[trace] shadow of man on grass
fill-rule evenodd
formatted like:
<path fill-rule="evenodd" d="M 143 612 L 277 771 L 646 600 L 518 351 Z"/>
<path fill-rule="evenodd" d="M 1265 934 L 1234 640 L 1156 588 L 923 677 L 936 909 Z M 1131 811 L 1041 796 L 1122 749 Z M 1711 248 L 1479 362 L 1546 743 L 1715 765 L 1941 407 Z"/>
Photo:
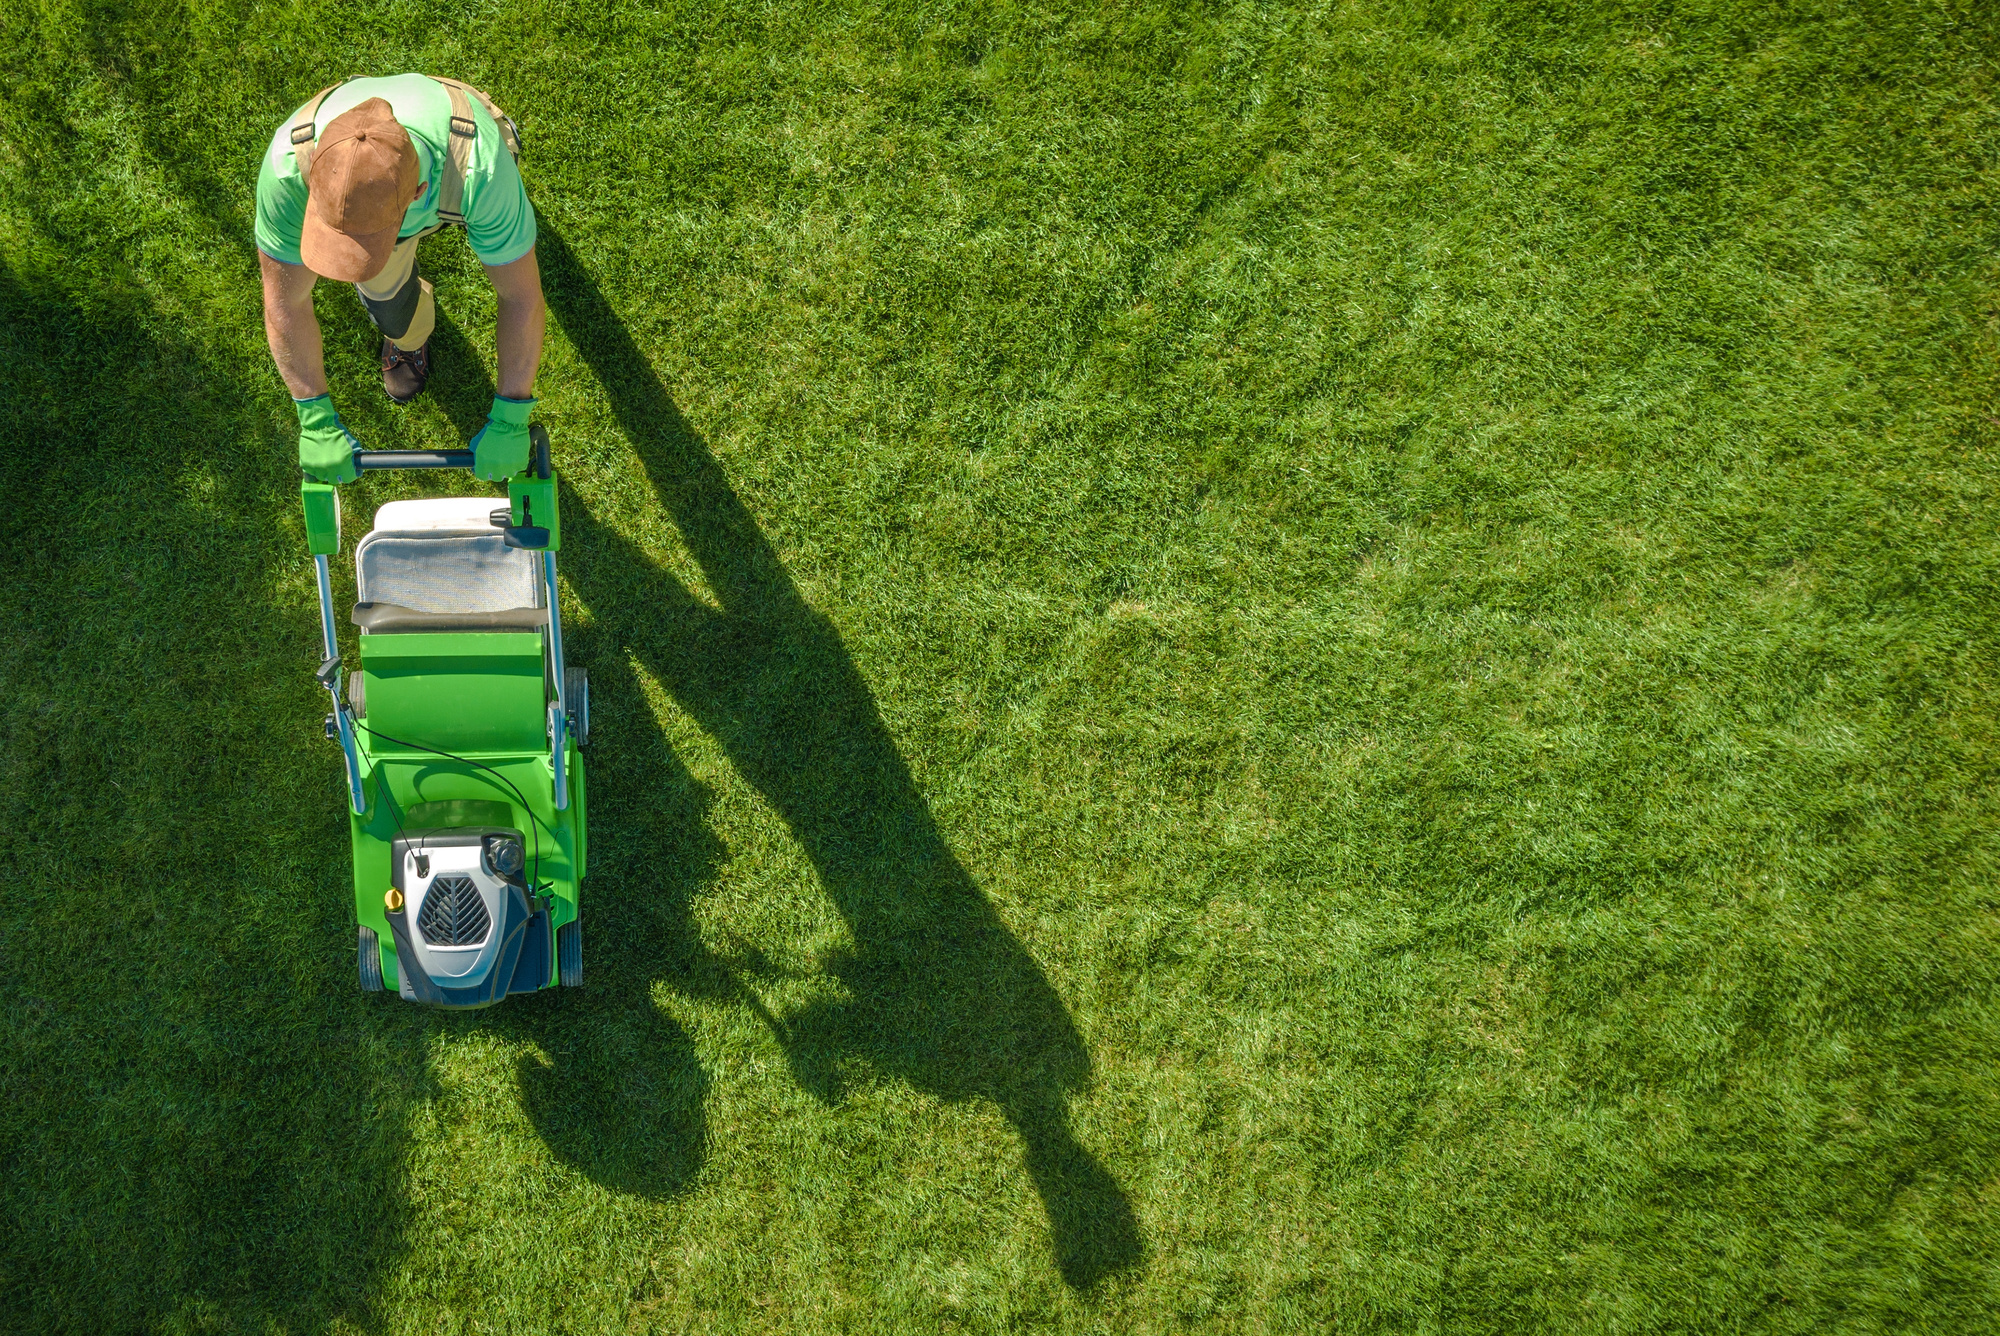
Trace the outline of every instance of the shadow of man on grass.
<path fill-rule="evenodd" d="M 534 1045 L 538 1054 L 521 1059 L 518 1074 L 524 1107 L 553 1154 L 599 1183 L 636 1196 L 665 1199 L 692 1187 L 707 1152 L 704 1107 L 709 1080 L 689 1035 L 652 996 L 656 980 L 717 982 L 717 964 L 701 945 L 690 910 L 694 895 L 712 877 L 724 851 L 707 824 L 710 792 L 685 769 L 662 734 L 623 652 L 586 627 L 566 628 L 566 659 L 590 672 L 592 716 L 586 771 L 591 853 L 584 900 L 586 988 L 508 1001 L 491 1010 L 452 1018 L 446 1023 L 487 1028 Z M 461 435 L 469 439 L 484 422 L 494 392 L 484 358 L 441 305 L 432 339 L 433 396 Z M 575 549 L 576 521 L 566 522 L 565 558 Z M 588 557 L 562 564 L 570 576 Z M 737 995 L 723 975 L 723 992 Z"/>
<path fill-rule="evenodd" d="M 667 512 L 679 526 L 721 609 L 709 607 L 626 539 L 592 520 L 575 494 L 565 497 L 565 572 L 591 612 L 591 668 L 600 673 L 630 658 L 646 667 L 789 825 L 849 928 L 855 946 L 830 965 L 848 997 L 776 1017 L 750 1002 L 774 1029 L 798 1081 L 826 1102 L 841 1098 L 840 1066 L 852 1058 L 945 1100 L 991 1099 L 1022 1138 L 1026 1164 L 1048 1216 L 1058 1266 L 1069 1285 L 1084 1289 L 1140 1260 L 1143 1245 L 1123 1189 L 1072 1134 L 1067 1099 L 1090 1081 L 1090 1060 L 1082 1038 L 1054 990 L 946 844 L 834 627 L 803 599 L 709 450 L 687 423 L 605 298 L 553 229 L 544 224 L 538 249 L 548 301 L 561 326 L 598 380 Z M 689 990 L 745 997 L 726 969 L 699 948 L 682 900 L 671 936 Z M 622 781 L 592 771 L 593 803 Z M 693 784 L 683 773 L 651 796 L 680 803 L 671 783 Z M 592 922 L 592 951 L 612 946 Z"/>

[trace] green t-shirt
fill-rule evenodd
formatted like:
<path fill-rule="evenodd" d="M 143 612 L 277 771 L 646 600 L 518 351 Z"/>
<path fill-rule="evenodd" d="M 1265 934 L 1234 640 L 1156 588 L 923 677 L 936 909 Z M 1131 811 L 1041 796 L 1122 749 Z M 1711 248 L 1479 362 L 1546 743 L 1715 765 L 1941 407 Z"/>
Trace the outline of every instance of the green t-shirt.
<path fill-rule="evenodd" d="M 494 121 L 476 99 L 471 99 L 472 114 L 479 131 L 467 164 L 462 210 L 472 251 L 484 265 L 498 266 L 520 259 L 533 248 L 537 235 L 536 221 L 517 168 Z M 316 120 L 322 135 L 333 118 L 370 97 L 384 98 L 410 137 L 418 157 L 423 190 L 404 216 L 398 238 L 408 238 L 436 226 L 451 111 L 448 90 L 418 73 L 390 77 L 354 79 L 333 91 L 321 107 Z M 299 248 L 308 190 L 298 171 L 288 131 L 299 112 L 297 108 L 280 125 L 264 155 L 257 186 L 255 240 L 259 251 L 290 265 L 302 263 Z"/>

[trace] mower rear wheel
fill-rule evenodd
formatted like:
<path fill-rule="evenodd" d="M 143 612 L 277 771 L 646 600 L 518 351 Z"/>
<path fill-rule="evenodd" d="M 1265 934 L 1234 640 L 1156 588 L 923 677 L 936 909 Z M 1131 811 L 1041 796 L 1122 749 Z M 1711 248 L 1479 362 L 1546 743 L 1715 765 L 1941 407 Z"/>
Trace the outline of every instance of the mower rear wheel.
<path fill-rule="evenodd" d="M 384 990 L 384 982 L 377 936 L 373 930 L 361 925 L 358 929 L 358 966 L 360 987 L 363 992 L 380 992 Z"/>
<path fill-rule="evenodd" d="M 356 718 L 366 718 L 364 678 L 359 672 L 347 676 L 346 689 L 349 703 Z"/>
<path fill-rule="evenodd" d="M 587 670 L 575 667 L 567 667 L 565 671 L 565 687 L 569 708 L 567 723 L 568 731 L 579 747 L 586 745 L 589 731 L 589 686 Z"/>
<path fill-rule="evenodd" d="M 557 932 L 557 948 L 560 985 L 568 987 L 582 986 L 583 975 L 581 922 L 579 918 L 562 926 Z"/>

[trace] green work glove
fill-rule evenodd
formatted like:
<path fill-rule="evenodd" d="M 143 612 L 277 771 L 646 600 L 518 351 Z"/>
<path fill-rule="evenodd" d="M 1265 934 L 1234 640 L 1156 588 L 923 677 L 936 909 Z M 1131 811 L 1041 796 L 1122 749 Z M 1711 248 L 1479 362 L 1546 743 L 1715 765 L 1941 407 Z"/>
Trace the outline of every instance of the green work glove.
<path fill-rule="evenodd" d="M 314 398 L 294 401 L 300 426 L 299 459 L 301 470 L 318 480 L 331 483 L 342 483 L 354 480 L 359 475 L 352 456 L 361 444 L 345 425 L 333 407 L 330 395 L 323 394 Z"/>
<path fill-rule="evenodd" d="M 472 439 L 471 444 L 475 454 L 474 472 L 477 477 L 491 481 L 502 481 L 521 473 L 527 466 L 531 450 L 528 423 L 537 399 L 512 399 L 496 396 L 486 423 Z"/>

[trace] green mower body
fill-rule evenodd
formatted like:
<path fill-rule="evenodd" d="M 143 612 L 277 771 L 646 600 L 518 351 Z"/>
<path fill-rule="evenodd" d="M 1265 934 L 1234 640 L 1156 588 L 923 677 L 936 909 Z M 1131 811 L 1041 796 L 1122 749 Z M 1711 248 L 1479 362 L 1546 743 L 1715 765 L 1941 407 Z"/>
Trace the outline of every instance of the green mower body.
<path fill-rule="evenodd" d="M 342 749 L 347 772 L 360 985 L 414 1002 L 457 1009 L 490 1006 L 508 995 L 581 982 L 580 887 L 586 868 L 584 744 L 588 730 L 588 681 L 563 661 L 554 567 L 559 535 L 546 435 L 537 428 L 535 459 L 500 507 L 498 498 L 440 498 L 384 504 L 355 554 L 359 672 L 344 680 L 327 561 L 339 548 L 339 499 L 331 484 L 304 483 L 308 534 L 319 573 L 325 658 L 317 675 L 335 703 L 324 730 Z M 470 452 L 358 452 L 360 470 L 469 466 Z"/>

